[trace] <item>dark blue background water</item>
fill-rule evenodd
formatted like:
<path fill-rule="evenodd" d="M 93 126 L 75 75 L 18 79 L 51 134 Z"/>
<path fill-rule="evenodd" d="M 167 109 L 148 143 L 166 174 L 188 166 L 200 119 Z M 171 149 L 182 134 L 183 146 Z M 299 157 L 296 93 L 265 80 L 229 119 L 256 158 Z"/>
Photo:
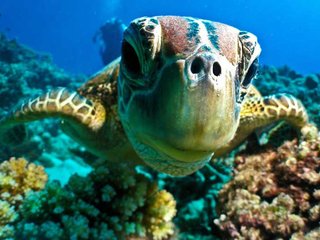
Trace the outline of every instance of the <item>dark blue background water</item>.
<path fill-rule="evenodd" d="M 77 73 L 92 73 L 102 67 L 98 52 L 98 46 L 93 43 L 92 39 L 94 34 L 105 21 L 112 17 L 119 17 L 126 23 L 135 18 L 146 15 L 186 15 L 218 21 L 232 25 L 240 29 L 250 31 L 257 35 L 263 50 L 261 58 L 262 63 L 280 66 L 286 64 L 302 73 L 320 72 L 320 0 L 271 0 L 267 1 L 251 0 L 151 0 L 146 1 L 138 0 L 0 0 L 0 31 L 6 31 L 11 37 L 15 37 L 23 43 L 37 50 L 51 53 L 56 63 L 69 71 Z"/>

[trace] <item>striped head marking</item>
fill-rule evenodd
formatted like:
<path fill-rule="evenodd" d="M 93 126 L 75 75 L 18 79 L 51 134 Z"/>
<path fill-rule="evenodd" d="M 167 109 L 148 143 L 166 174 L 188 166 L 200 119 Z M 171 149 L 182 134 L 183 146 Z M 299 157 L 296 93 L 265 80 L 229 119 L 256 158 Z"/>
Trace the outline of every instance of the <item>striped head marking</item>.
<path fill-rule="evenodd" d="M 255 36 L 224 24 L 187 17 L 165 16 L 158 17 L 145 17 L 134 20 L 124 32 L 118 85 L 119 93 L 119 114 L 125 130 L 133 146 L 142 159 L 159 170 L 176 175 L 184 175 L 197 169 L 210 159 L 214 151 L 232 139 L 238 126 L 241 103 L 256 71 L 260 47 Z"/>

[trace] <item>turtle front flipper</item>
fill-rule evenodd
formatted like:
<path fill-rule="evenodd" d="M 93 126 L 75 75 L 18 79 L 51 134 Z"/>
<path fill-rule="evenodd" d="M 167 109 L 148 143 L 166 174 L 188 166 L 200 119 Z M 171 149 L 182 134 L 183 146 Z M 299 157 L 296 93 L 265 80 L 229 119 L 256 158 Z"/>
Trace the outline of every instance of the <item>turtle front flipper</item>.
<path fill-rule="evenodd" d="M 256 97 L 250 98 L 246 101 L 245 101 L 240 114 L 240 126 L 251 130 L 271 124 L 278 120 L 283 120 L 287 122 L 296 128 L 300 128 L 304 126 L 308 123 L 308 115 L 305 108 L 301 102 L 293 96 L 289 94 L 278 94 L 264 97 Z"/>
<path fill-rule="evenodd" d="M 99 129 L 103 124 L 105 120 L 105 109 L 101 104 L 93 102 L 81 96 L 75 92 L 70 92 L 63 88 L 50 91 L 39 97 L 29 100 L 25 103 L 21 104 L 17 109 L 10 113 L 0 121 L 0 129 L 4 130 L 19 124 L 43 119 L 51 117 L 57 117 L 70 122 L 84 126 L 94 131 Z"/>
<path fill-rule="evenodd" d="M 305 126 L 308 122 L 308 115 L 305 108 L 301 102 L 293 96 L 289 94 L 277 94 L 273 95 L 264 97 L 260 96 L 255 96 L 246 98 L 241 109 L 240 116 L 240 122 L 235 136 L 231 142 L 226 146 L 222 148 L 215 152 L 215 156 L 220 156 L 228 152 L 237 146 L 243 141 L 252 133 L 256 130 L 281 120 L 285 121 L 294 127 L 300 129 Z"/>
<path fill-rule="evenodd" d="M 131 146 L 123 130 L 118 116 L 117 93 L 117 81 L 119 69 L 119 58 L 118 58 L 95 75 L 85 84 L 75 92 L 71 92 L 63 88 L 53 90 L 39 97 L 32 99 L 21 105 L 17 109 L 0 120 L 0 146 L 3 141 L 3 136 L 9 136 L 13 139 L 19 139 L 23 132 L 19 125 L 29 122 L 51 117 L 61 119 L 61 126 L 63 131 L 73 139 L 83 146 L 89 151 L 99 157 L 113 161 L 123 161 L 123 159 L 128 159 L 133 162 L 139 162 L 140 161 Z M 18 132 L 19 136 L 11 137 Z"/>
<path fill-rule="evenodd" d="M 55 117 L 59 118 L 78 129 L 78 131 L 87 132 L 97 132 L 103 125 L 105 121 L 106 115 L 105 109 L 100 103 L 91 101 L 81 96 L 75 92 L 70 92 L 64 88 L 54 90 L 50 91 L 41 96 L 29 100 L 21 105 L 16 109 L 0 120 L 0 132 L 2 141 L 8 144 L 18 142 L 16 141 L 23 138 L 20 133 L 23 133 L 21 124 L 32 121 L 44 119 L 44 118 Z"/>

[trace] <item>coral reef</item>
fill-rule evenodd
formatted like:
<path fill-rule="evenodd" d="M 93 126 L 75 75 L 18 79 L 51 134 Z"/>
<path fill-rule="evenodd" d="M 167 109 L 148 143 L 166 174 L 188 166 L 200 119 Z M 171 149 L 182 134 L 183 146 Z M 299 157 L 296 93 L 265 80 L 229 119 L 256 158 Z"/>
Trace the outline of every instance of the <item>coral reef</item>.
<path fill-rule="evenodd" d="M 84 82 L 85 76 L 73 76 L 69 75 L 63 70 L 54 65 L 49 55 L 37 53 L 13 40 L 7 39 L 5 35 L 0 33 L 0 108 L 3 110 L 8 110 L 16 104 L 19 99 L 25 99 L 33 95 L 41 93 L 44 89 L 49 89 L 53 87 L 66 86 L 73 88 L 79 84 Z"/>
<path fill-rule="evenodd" d="M 15 238 L 20 239 L 124 239 L 136 239 L 146 237 L 153 239 L 166 239 L 174 233 L 174 226 L 172 220 L 176 213 L 176 203 L 171 194 L 164 190 L 159 190 L 156 184 L 142 174 L 137 174 L 133 168 L 129 168 L 124 164 L 120 164 L 114 167 L 99 166 L 86 177 L 75 175 L 71 177 L 67 185 L 63 187 L 57 182 L 50 182 L 43 191 L 31 193 L 28 196 L 20 207 L 18 220 L 12 226 L 15 230 Z"/>
<path fill-rule="evenodd" d="M 212 220 L 218 217 L 216 210 L 216 202 L 219 191 L 230 179 L 232 171 L 232 162 L 233 158 L 227 159 L 216 159 L 202 169 L 191 175 L 181 178 L 171 177 L 164 174 L 154 174 L 160 185 L 162 187 L 172 193 L 177 201 L 177 216 L 175 219 L 175 223 L 179 230 L 179 239 L 219 239 L 212 236 L 212 232 L 218 231 L 217 227 Z"/>
<path fill-rule="evenodd" d="M 12 158 L 0 164 L 0 240 L 12 233 L 12 227 L 8 226 L 7 224 L 14 221 L 17 217 L 17 212 L 16 212 L 28 193 L 31 191 L 38 191 L 44 188 L 47 181 L 47 175 L 44 170 L 42 166 L 37 166 L 32 163 L 28 164 L 26 160 L 22 158 L 17 159 Z"/>
<path fill-rule="evenodd" d="M 287 141 L 277 149 L 269 149 L 254 155 L 239 154 L 235 159 L 236 166 L 234 172 L 234 178 L 228 183 L 224 187 L 219 193 L 218 210 L 220 217 L 214 221 L 225 234 L 223 239 L 320 239 L 319 231 L 320 209 L 320 191 L 318 188 L 320 181 L 320 162 L 319 158 L 320 154 L 320 136 L 316 127 L 312 125 L 308 125 L 302 129 L 302 139 L 299 144 L 297 140 Z"/>

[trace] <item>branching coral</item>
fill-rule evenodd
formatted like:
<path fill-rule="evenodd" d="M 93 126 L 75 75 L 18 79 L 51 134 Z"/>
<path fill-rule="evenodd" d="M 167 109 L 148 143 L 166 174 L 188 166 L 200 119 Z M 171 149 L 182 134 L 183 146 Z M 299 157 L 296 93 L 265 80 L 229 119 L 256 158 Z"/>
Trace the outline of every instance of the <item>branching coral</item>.
<path fill-rule="evenodd" d="M 36 191 L 43 189 L 47 181 L 47 176 L 43 168 L 32 163 L 28 163 L 25 159 L 21 158 L 18 159 L 13 158 L 0 164 L 0 199 L 9 203 L 16 206 L 19 205 L 29 191 L 33 190 Z"/>
<path fill-rule="evenodd" d="M 43 168 L 32 163 L 28 164 L 26 160 L 22 158 L 16 159 L 11 157 L 11 159 L 0 164 L 0 238 L 7 236 L 12 233 L 12 227 L 8 226 L 7 224 L 14 221 L 18 217 L 16 212 L 19 206 L 30 191 L 37 191 L 43 189 L 47 181 L 47 176 Z"/>
<path fill-rule="evenodd" d="M 320 138 L 315 127 L 311 125 L 305 127 L 302 131 L 303 135 L 300 143 L 295 140 L 286 142 L 276 150 L 271 150 L 255 155 L 247 155 L 243 154 L 236 157 L 236 166 L 234 179 L 226 185 L 221 191 L 219 195 L 219 207 L 220 219 L 216 219 L 215 222 L 226 235 L 230 239 L 267 239 L 284 238 L 299 239 L 298 236 L 317 236 L 314 238 L 299 238 L 302 239 L 320 239 L 318 224 L 320 217 L 320 193 L 318 188 L 320 181 L 320 162 L 319 158 L 320 154 Z"/>
<path fill-rule="evenodd" d="M 147 205 L 145 214 L 144 219 L 146 228 L 149 235 L 153 236 L 153 239 L 157 240 L 158 239 L 164 239 L 174 234 L 174 225 L 171 221 L 176 214 L 176 204 L 172 195 L 168 191 L 162 190 L 151 195 L 147 201 Z"/>
<path fill-rule="evenodd" d="M 147 178 L 141 174 L 137 174 L 134 170 L 126 165 L 119 164 L 115 167 L 109 166 L 110 167 L 102 166 L 98 167 L 86 177 L 82 177 L 74 175 L 66 186 L 62 187 L 56 182 L 49 183 L 44 191 L 32 193 L 26 199 L 20 209 L 20 217 L 15 226 L 16 238 L 21 239 L 29 238 L 54 239 L 68 239 L 72 238 L 83 239 L 121 239 L 139 237 L 149 237 L 152 239 L 165 239 L 174 233 L 174 226 L 172 220 L 176 212 L 176 204 L 171 194 L 164 190 L 159 191 L 157 186 Z"/>

